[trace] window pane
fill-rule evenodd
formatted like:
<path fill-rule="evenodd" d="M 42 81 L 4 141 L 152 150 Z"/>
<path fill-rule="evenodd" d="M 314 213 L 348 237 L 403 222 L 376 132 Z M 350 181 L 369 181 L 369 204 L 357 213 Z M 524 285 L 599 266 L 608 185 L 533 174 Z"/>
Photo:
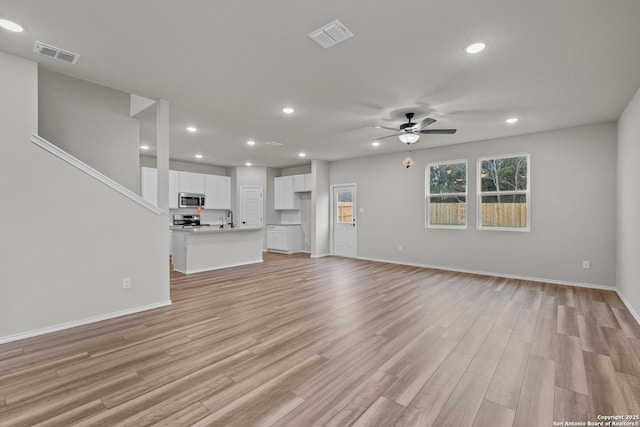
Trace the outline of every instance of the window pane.
<path fill-rule="evenodd" d="M 453 164 L 444 164 L 432 165 L 430 166 L 429 181 L 429 189 L 431 194 L 452 193 L 465 193 L 467 181 L 466 176 L 466 163 L 457 163 Z"/>
<path fill-rule="evenodd" d="M 481 189 L 482 192 L 493 191 L 514 191 L 527 190 L 528 183 L 527 182 L 528 156 L 518 156 L 505 158 L 489 159 L 481 161 L 480 167 Z"/>
<path fill-rule="evenodd" d="M 353 219 L 353 212 L 352 191 L 338 191 L 337 196 L 337 215 L 336 215 L 338 223 L 352 223 Z"/>
<path fill-rule="evenodd" d="M 481 224 L 484 227 L 502 227 L 523 228 L 527 228 L 527 201 L 526 194 L 516 194 L 518 195 L 482 196 L 482 207 Z"/>
<path fill-rule="evenodd" d="M 430 197 L 429 210 L 429 225 L 450 226 L 464 226 L 466 223 L 466 197 L 462 196 L 457 197 Z"/>

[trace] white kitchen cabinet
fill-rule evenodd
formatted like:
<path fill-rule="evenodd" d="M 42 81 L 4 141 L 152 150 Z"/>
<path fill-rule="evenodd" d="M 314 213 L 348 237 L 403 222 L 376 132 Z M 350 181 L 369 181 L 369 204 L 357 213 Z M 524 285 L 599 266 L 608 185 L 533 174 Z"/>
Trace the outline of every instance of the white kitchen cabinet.
<path fill-rule="evenodd" d="M 140 186 L 141 190 L 140 194 L 143 199 L 148 202 L 156 206 L 158 205 L 157 190 L 157 168 L 141 167 L 141 172 L 140 176 L 141 182 Z"/>
<path fill-rule="evenodd" d="M 294 176 L 286 176 L 282 177 L 274 177 L 274 210 L 300 210 L 300 198 L 294 191 Z"/>
<path fill-rule="evenodd" d="M 311 174 L 299 174 L 294 176 L 294 192 L 307 192 L 311 191 Z"/>
<path fill-rule="evenodd" d="M 267 225 L 267 250 L 288 253 L 295 253 L 301 251 L 301 225 Z"/>
<path fill-rule="evenodd" d="M 180 173 L 177 171 L 169 170 L 169 209 L 179 209 L 179 199 L 178 195 L 180 191 Z"/>
<path fill-rule="evenodd" d="M 231 209 L 231 178 L 226 176 L 210 175 L 205 175 L 205 192 L 204 190 L 205 198 L 205 209 L 213 209 L 224 210 Z"/>
<path fill-rule="evenodd" d="M 202 194 L 206 193 L 205 192 L 205 175 L 203 174 L 188 172 L 179 172 L 179 192 Z"/>

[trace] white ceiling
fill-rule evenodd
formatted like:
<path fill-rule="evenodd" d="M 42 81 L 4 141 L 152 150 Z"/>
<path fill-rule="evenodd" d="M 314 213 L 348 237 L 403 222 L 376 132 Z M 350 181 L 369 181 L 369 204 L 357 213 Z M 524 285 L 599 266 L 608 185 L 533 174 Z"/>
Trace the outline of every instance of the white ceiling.
<path fill-rule="evenodd" d="M 250 161 L 259 166 L 283 167 L 306 163 L 311 159 L 336 160 L 389 152 L 404 152 L 407 148 L 395 138 L 384 139 L 380 147 L 372 148 L 371 140 L 390 133 L 373 125 L 397 127 L 404 121 L 404 112 L 415 111 L 417 121 L 429 115 L 438 121 L 429 128 L 458 128 L 456 135 L 423 135 L 414 149 L 616 120 L 640 84 L 640 0 L 447 0 L 350 0 L 278 0 L 260 1 L 216 0 L 0 0 L 0 16 L 16 20 L 28 29 L 20 34 L 0 30 L 0 50 L 35 60 L 51 70 L 150 98 L 168 100 L 171 105 L 171 158 L 195 162 L 194 153 L 203 153 L 203 163 L 232 167 Z M 354 37 L 325 51 L 306 35 L 337 18 L 354 33 Z M 31 52 L 36 39 L 83 55 L 74 66 Z M 464 53 L 465 44 L 480 39 L 488 41 L 487 50 L 475 56 Z M 285 106 L 295 107 L 295 113 L 287 117 L 280 110 Z M 507 126 L 504 119 L 516 115 L 521 121 Z M 265 141 L 283 142 L 282 148 L 264 146 Z M 185 131 L 189 124 L 200 129 L 195 135 Z M 300 150 L 309 154 L 305 161 L 298 158 Z M 255 139 L 257 146 L 247 147 L 246 140 Z"/>

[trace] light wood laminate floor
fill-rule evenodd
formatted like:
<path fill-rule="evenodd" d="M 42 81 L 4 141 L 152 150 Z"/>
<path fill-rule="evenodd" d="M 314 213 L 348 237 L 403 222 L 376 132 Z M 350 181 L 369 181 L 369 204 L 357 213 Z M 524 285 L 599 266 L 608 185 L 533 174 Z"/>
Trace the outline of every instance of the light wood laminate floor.
<path fill-rule="evenodd" d="M 266 254 L 264 264 L 191 275 L 172 274 L 171 306 L 0 346 L 0 425 L 80 426 L 210 426 L 278 425 L 300 427 L 314 425 L 354 426 L 551 427 L 554 421 L 597 421 L 597 415 L 640 415 L 640 328 L 614 292 L 602 291 L 346 259 Z"/>

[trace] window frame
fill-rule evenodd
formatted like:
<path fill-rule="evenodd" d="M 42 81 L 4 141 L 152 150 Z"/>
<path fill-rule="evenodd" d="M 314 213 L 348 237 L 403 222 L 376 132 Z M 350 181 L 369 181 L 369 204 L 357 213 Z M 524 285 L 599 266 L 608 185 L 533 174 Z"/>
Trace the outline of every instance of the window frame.
<path fill-rule="evenodd" d="M 531 232 L 531 181 L 530 177 L 531 171 L 531 157 L 530 153 L 511 153 L 499 155 L 487 156 L 478 158 L 476 176 L 477 184 L 476 213 L 477 229 L 484 231 L 500 231 L 527 232 Z M 521 190 L 497 191 L 485 192 L 482 191 L 482 161 L 501 159 L 515 158 L 517 157 L 526 157 L 527 165 L 527 176 L 526 174 L 527 190 Z M 526 227 L 504 227 L 482 226 L 482 196 L 497 196 L 522 195 L 524 194 L 526 198 Z"/>
<path fill-rule="evenodd" d="M 425 168 L 425 228 L 438 229 L 447 229 L 466 230 L 468 226 L 469 213 L 468 209 L 469 203 L 469 163 L 467 159 L 456 159 L 452 160 L 447 160 L 428 163 Z M 443 165 L 461 164 L 462 162 L 465 166 L 465 193 L 431 193 L 431 167 Z M 430 207 L 431 203 L 431 197 L 458 197 L 463 195 L 465 199 L 465 220 L 463 225 L 446 225 L 432 224 L 430 223 L 431 215 Z"/>

